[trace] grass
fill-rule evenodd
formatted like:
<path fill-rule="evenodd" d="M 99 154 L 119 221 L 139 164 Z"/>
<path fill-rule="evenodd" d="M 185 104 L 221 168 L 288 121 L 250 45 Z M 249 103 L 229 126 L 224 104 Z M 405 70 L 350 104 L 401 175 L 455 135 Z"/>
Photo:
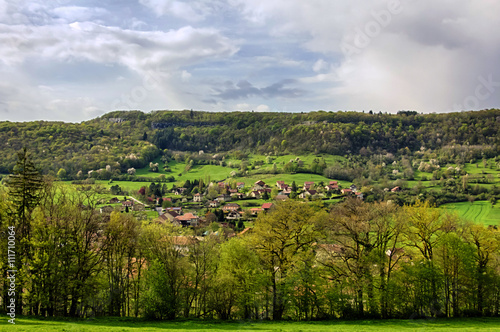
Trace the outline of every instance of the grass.
<path fill-rule="evenodd" d="M 442 205 L 441 208 L 444 208 L 450 211 L 456 212 L 459 216 L 467 220 L 485 225 L 500 225 L 500 204 L 498 203 L 493 207 L 489 201 L 477 201 L 473 203 L 467 202 L 451 203 Z"/>
<path fill-rule="evenodd" d="M 377 331 L 500 331 L 500 318 L 446 319 L 408 320 L 374 320 L 350 321 L 293 322 L 233 321 L 228 322 L 214 321 L 195 321 L 153 322 L 130 318 L 103 318 L 84 320 L 46 319 L 40 319 L 23 317 L 16 319 L 16 325 L 9 324 L 4 318 L 4 324 L 0 325 L 0 331 L 105 331 L 174 331 L 178 332 L 191 331 L 281 331 L 285 332 L 300 331 L 338 331 L 342 332 Z"/>
<path fill-rule="evenodd" d="M 163 169 L 164 164 L 158 157 L 154 162 L 159 162 L 159 172 L 150 172 L 148 166 L 141 169 L 136 170 L 136 176 L 149 177 L 152 181 L 163 173 L 166 176 L 174 176 L 176 185 L 181 185 L 187 180 L 191 181 L 196 179 L 205 178 L 208 174 L 213 182 L 229 178 L 232 171 L 238 171 L 238 169 L 227 167 L 212 165 L 199 165 L 193 166 L 189 172 L 185 173 L 185 162 L 179 163 L 173 160 L 167 163 L 172 172 L 165 172 Z M 279 169 L 292 159 L 298 157 L 304 162 L 306 166 L 310 165 L 314 159 L 319 159 L 324 158 L 327 164 L 331 165 L 346 158 L 332 155 L 283 155 L 285 156 L 272 157 L 274 163 L 276 163 Z M 263 155 L 250 155 L 248 159 L 249 163 L 258 160 L 265 161 L 266 157 Z M 243 161 L 230 158 L 226 158 L 226 163 L 232 162 L 239 165 Z M 265 164 L 260 167 L 261 170 L 271 170 L 273 163 Z M 255 181 L 264 176 L 256 175 L 250 175 L 251 179 L 256 178 Z M 324 182 L 329 179 L 322 177 Z"/>
<path fill-rule="evenodd" d="M 261 180 L 272 187 L 276 186 L 276 181 L 283 180 L 286 184 L 291 185 L 294 180 L 297 186 L 303 186 L 304 182 L 309 181 L 314 181 L 316 184 L 322 181 L 327 185 L 331 180 L 323 176 L 316 174 L 296 173 L 298 174 L 261 174 L 251 175 L 244 177 L 237 177 L 233 179 L 239 182 L 245 182 L 245 186 L 252 186 L 257 181 Z M 346 181 L 337 181 L 343 188 L 348 187 L 353 183 Z"/>

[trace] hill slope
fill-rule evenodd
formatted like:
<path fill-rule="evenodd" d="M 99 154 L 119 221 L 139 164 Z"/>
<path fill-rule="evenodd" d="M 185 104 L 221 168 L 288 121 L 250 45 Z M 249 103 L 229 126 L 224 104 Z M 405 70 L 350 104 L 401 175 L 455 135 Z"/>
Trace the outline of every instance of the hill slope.
<path fill-rule="evenodd" d="M 144 167 L 165 150 L 218 152 L 234 150 L 275 155 L 290 153 L 360 154 L 364 156 L 389 153 L 397 154 L 410 154 L 424 148 L 433 150 L 441 149 L 454 157 L 459 156 L 465 162 L 475 158 L 489 158 L 497 156 L 500 150 L 500 110 L 485 110 L 477 112 L 420 115 L 415 112 L 401 112 L 396 115 L 347 112 L 273 113 L 231 112 L 155 111 L 151 113 L 116 111 L 80 124 L 42 121 L 18 123 L 0 122 L 0 151 L 3 157 L 0 161 L 0 173 L 7 173 L 15 164 L 16 152 L 24 146 L 28 147 L 43 172 L 55 175 L 60 168 L 64 168 L 71 177 L 81 170 L 86 172 L 110 165 L 124 173 L 131 167 Z"/>

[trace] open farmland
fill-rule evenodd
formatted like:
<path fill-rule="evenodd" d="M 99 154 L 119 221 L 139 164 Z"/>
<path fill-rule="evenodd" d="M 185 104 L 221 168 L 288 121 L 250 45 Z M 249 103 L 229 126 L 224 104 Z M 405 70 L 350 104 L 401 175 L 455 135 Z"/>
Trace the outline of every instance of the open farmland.
<path fill-rule="evenodd" d="M 493 205 L 488 201 L 477 201 L 473 203 L 469 202 L 463 202 L 446 204 L 442 206 L 442 208 L 455 212 L 462 218 L 473 222 L 482 224 L 487 225 L 500 225 L 500 204 Z"/>

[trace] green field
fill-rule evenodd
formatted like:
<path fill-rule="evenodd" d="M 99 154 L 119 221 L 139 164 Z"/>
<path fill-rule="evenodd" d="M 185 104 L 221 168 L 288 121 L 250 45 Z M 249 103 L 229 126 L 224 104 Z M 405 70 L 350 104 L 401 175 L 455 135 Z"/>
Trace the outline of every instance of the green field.
<path fill-rule="evenodd" d="M 179 163 L 171 160 L 168 164 L 172 172 L 165 172 L 163 169 L 164 164 L 158 157 L 154 162 L 159 162 L 159 172 L 150 172 L 148 167 L 136 170 L 136 176 L 151 177 L 153 182 L 156 177 L 162 174 L 166 176 L 174 176 L 176 185 L 181 185 L 187 180 L 195 180 L 209 176 L 212 181 L 217 181 L 229 178 L 232 171 L 238 171 L 238 168 L 234 168 L 212 165 L 196 165 L 191 168 L 189 172 L 185 172 L 186 163 Z M 331 165 L 336 162 L 343 160 L 344 158 L 340 156 L 326 155 L 321 155 L 317 156 L 313 155 L 285 155 L 283 156 L 273 157 L 273 161 L 271 164 L 264 164 L 257 169 L 250 171 L 250 175 L 246 178 L 255 182 L 262 178 L 267 178 L 271 177 L 270 181 L 276 179 L 290 182 L 294 180 L 299 184 L 299 182 L 309 181 L 327 181 L 328 179 L 319 175 L 312 175 L 316 178 L 312 180 L 309 179 L 310 174 L 303 174 L 297 177 L 289 174 L 279 174 L 275 175 L 269 174 L 254 174 L 258 171 L 268 171 L 272 169 L 273 163 L 277 164 L 279 169 L 292 159 L 298 157 L 304 162 L 306 166 L 311 164 L 314 159 L 319 159 L 324 158 L 327 164 Z M 262 155 L 250 155 L 247 161 L 251 164 L 254 161 L 260 160 L 264 161 L 266 157 Z M 234 159 L 228 158 L 224 162 L 239 165 L 243 161 Z M 235 180 L 241 180 L 241 177 Z"/>
<path fill-rule="evenodd" d="M 472 222 L 487 225 L 500 225 L 500 204 L 497 203 L 494 207 L 489 201 L 477 201 L 473 203 L 467 202 L 451 203 L 442 205 L 441 208 L 444 208 L 450 211 L 455 212 L 461 217 Z"/>
<path fill-rule="evenodd" d="M 5 317 L 0 327 L 0 331 L 174 331 L 178 332 L 189 331 L 290 331 L 343 331 L 347 332 L 372 331 L 475 331 L 500 331 L 500 318 L 448 319 L 402 320 L 327 321 L 315 322 L 249 322 L 245 321 L 239 322 L 189 321 L 165 322 L 149 322 L 138 319 L 128 318 L 104 318 L 75 321 L 26 318 L 16 319 L 16 325 L 11 325 Z"/>

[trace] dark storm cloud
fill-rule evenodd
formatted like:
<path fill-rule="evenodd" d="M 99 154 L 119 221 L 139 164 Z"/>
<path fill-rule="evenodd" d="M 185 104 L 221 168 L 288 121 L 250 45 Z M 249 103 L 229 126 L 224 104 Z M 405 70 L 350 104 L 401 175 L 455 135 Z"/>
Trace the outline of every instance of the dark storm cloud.
<path fill-rule="evenodd" d="M 286 79 L 262 88 L 255 87 L 254 85 L 246 80 L 241 80 L 235 85 L 231 82 L 227 83 L 223 89 L 214 89 L 218 92 L 213 96 L 225 100 L 235 100 L 256 97 L 260 97 L 268 99 L 271 98 L 295 98 L 303 96 L 306 91 L 298 88 L 290 88 L 285 86 L 295 83 L 295 81 L 291 79 Z"/>

